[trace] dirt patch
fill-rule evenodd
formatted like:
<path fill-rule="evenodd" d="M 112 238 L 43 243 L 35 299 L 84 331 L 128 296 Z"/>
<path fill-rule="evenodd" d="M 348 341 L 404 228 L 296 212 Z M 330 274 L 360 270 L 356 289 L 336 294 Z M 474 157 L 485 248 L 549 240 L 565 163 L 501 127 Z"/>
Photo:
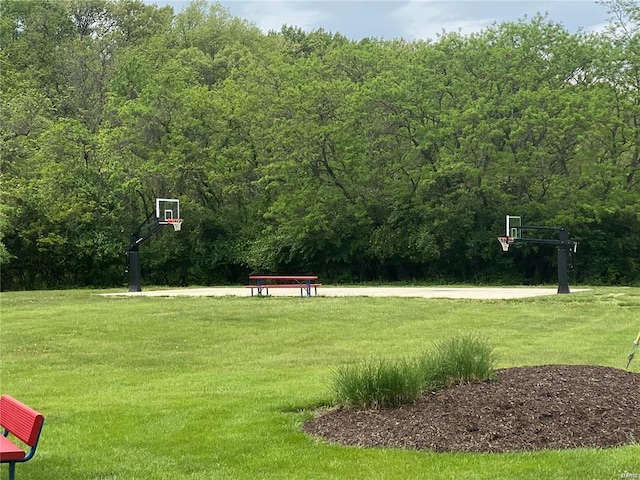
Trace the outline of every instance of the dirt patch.
<path fill-rule="evenodd" d="M 511 299 L 556 295 L 557 288 L 505 287 L 466 287 L 460 288 L 450 287 L 338 287 L 323 286 L 318 289 L 318 296 L 325 297 L 390 297 L 471 299 L 486 300 Z M 204 288 L 188 288 L 161 290 L 151 290 L 140 292 L 115 292 L 100 294 L 107 296 L 138 296 L 161 297 L 188 296 L 251 296 L 249 289 L 242 287 L 208 287 Z M 269 292 L 270 296 L 292 296 L 300 298 L 300 289 L 277 289 Z M 573 294 L 585 291 L 585 289 L 572 289 Z"/>
<path fill-rule="evenodd" d="M 500 369 L 496 371 L 498 378 L 487 382 L 461 385 L 426 394 L 414 404 L 392 409 L 368 410 L 336 409 L 321 414 L 304 424 L 304 432 L 336 443 L 369 447 L 421 449 L 442 452 L 499 452 L 586 447 L 610 447 L 640 442 L 640 374 L 607 367 L 576 365 L 550 365 Z"/>

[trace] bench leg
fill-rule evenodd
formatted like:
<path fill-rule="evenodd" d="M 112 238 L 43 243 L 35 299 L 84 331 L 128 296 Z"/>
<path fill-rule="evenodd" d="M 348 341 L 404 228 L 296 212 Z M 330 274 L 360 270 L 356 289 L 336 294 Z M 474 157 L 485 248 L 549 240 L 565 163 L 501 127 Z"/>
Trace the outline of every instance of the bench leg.
<path fill-rule="evenodd" d="M 8 479 L 11 480 L 15 480 L 15 471 L 16 463 L 14 462 L 9 462 L 9 474 Z"/>

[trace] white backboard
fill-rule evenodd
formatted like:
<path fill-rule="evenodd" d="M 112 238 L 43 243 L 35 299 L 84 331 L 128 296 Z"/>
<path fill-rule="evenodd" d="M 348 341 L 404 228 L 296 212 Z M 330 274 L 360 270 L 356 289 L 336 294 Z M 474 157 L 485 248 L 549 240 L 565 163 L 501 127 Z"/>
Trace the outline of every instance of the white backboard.
<path fill-rule="evenodd" d="M 506 227 L 505 234 L 507 237 L 511 237 L 517 239 L 522 239 L 522 221 L 520 216 L 516 216 L 506 215 Z"/>
<path fill-rule="evenodd" d="M 180 208 L 179 199 L 156 198 L 156 217 L 160 223 L 167 223 L 167 220 L 173 219 L 177 219 L 181 218 L 180 213 Z"/>

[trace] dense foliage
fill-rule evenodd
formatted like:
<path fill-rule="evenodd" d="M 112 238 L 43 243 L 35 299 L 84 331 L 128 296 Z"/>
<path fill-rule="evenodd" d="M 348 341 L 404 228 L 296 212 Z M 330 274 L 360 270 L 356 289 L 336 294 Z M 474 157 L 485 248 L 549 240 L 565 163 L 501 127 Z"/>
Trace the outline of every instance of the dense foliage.
<path fill-rule="evenodd" d="M 317 273 L 326 281 L 400 280 L 474 282 L 554 282 L 556 257 L 553 246 L 519 246 L 505 256 L 495 238 L 504 231 L 504 214 L 521 215 L 527 224 L 567 226 L 580 248 L 574 258 L 574 281 L 598 283 L 638 283 L 640 276 L 640 11 L 632 0 L 610 0 L 611 24 L 602 34 L 574 33 L 542 16 L 500 24 L 474 35 L 446 34 L 434 42 L 366 39 L 357 42 L 322 30 L 306 32 L 291 26 L 266 34 L 217 5 L 195 0 L 182 13 L 136 0 L 3 0 L 0 4 L 0 130 L 2 197 L 0 212 L 2 289 L 121 284 L 126 282 L 123 253 L 131 231 L 152 211 L 155 197 L 178 197 L 185 222 L 181 234 L 164 231 L 141 248 L 144 279 L 149 283 L 208 284 L 244 281 L 248 272 Z"/>

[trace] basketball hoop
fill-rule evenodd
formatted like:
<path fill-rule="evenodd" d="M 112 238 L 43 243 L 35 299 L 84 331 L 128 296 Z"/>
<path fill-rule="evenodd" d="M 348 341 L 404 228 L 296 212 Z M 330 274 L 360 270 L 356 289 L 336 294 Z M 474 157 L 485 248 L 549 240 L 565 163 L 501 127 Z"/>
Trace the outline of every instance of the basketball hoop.
<path fill-rule="evenodd" d="M 513 237 L 501 236 L 502 237 L 498 237 L 498 239 L 504 252 L 508 252 L 510 244 L 514 243 L 514 239 Z"/>
<path fill-rule="evenodd" d="M 182 218 L 170 218 L 166 219 L 167 224 L 172 225 L 174 229 L 174 231 L 181 231 L 181 227 L 183 220 Z"/>

